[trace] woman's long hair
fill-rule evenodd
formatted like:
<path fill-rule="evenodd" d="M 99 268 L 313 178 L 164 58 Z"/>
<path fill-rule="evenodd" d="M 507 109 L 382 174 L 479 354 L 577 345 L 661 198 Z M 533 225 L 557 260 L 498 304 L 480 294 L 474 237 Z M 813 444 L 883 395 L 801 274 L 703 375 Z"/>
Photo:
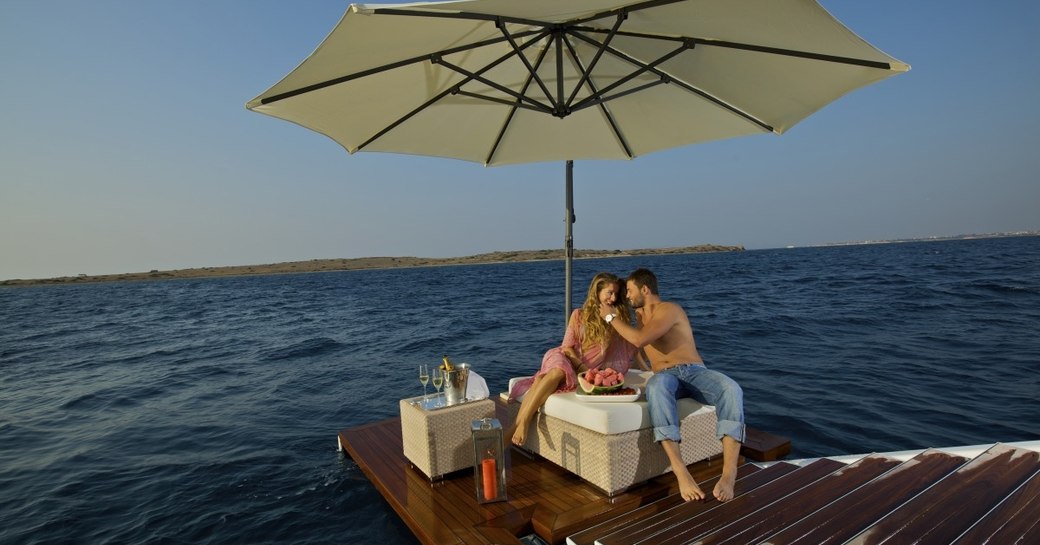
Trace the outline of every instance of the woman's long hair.
<path fill-rule="evenodd" d="M 581 312 L 581 317 L 584 327 L 584 337 L 582 341 L 582 350 L 598 345 L 604 353 L 610 342 L 618 336 L 614 328 L 608 325 L 600 315 L 600 310 L 598 294 L 603 288 L 611 284 L 616 285 L 616 302 L 618 313 L 617 319 L 630 323 L 630 316 L 625 294 L 625 286 L 617 276 L 610 273 L 603 272 L 595 275 L 590 284 Z"/>

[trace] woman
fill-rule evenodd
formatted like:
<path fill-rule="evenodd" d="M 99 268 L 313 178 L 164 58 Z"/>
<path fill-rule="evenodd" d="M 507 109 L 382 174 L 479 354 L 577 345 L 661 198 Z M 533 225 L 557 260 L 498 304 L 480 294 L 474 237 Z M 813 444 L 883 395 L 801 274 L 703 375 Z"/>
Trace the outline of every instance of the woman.
<path fill-rule="evenodd" d="M 524 395 L 513 430 L 512 442 L 521 447 L 525 442 L 529 425 L 537 411 L 553 393 L 573 391 L 577 384 L 577 374 L 590 369 L 611 367 L 622 373 L 626 373 L 637 349 L 618 335 L 614 329 L 608 325 L 600 315 L 600 304 L 614 305 L 619 302 L 617 319 L 630 321 L 628 306 L 624 304 L 623 285 L 616 275 L 608 273 L 598 273 L 592 280 L 583 307 L 574 310 L 570 317 L 562 345 L 545 353 L 540 369 L 532 378 L 517 382 L 509 394 L 511 399 Z"/>

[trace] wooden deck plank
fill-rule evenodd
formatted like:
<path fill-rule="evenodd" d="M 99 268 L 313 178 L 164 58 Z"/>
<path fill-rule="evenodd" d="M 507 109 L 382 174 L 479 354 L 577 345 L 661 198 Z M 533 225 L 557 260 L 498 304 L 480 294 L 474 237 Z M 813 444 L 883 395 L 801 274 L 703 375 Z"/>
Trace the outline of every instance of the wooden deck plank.
<path fill-rule="evenodd" d="M 627 527 L 601 537 L 597 541 L 602 545 L 629 545 L 640 541 L 647 537 L 659 534 L 716 507 L 721 504 L 710 495 L 704 501 L 679 502 L 673 507 L 650 517 L 640 520 L 638 524 Z M 799 466 L 783 463 L 777 463 L 764 470 L 752 473 L 738 480 L 735 486 L 735 492 L 738 498 L 797 470 Z M 704 486 L 714 487 L 718 474 L 712 480 L 704 481 Z"/>
<path fill-rule="evenodd" d="M 340 443 L 350 456 L 385 498 L 396 498 L 407 497 L 408 484 L 406 471 L 411 471 L 408 467 L 392 463 L 393 458 L 388 457 L 383 454 L 384 449 L 393 446 L 394 442 L 393 434 L 387 433 L 385 422 L 380 425 L 369 425 L 340 432 Z M 405 516 L 408 511 L 407 502 L 389 501 L 390 505 L 422 543 L 458 543 L 457 537 L 440 523 L 429 509 L 416 509 L 413 516 Z"/>
<path fill-rule="evenodd" d="M 532 521 L 540 536 L 548 541 L 561 542 L 570 535 L 584 530 L 590 526 L 615 517 L 619 514 L 660 498 L 672 492 L 668 485 L 658 482 L 649 482 L 644 486 L 639 486 L 637 492 L 625 493 L 610 497 L 588 485 L 589 490 L 596 490 L 597 498 L 580 501 L 563 511 L 552 511 L 542 508 L 536 510 Z M 702 467 L 710 471 L 715 470 L 702 463 Z"/>
<path fill-rule="evenodd" d="M 533 532 L 552 545 L 562 543 L 569 534 L 574 545 L 691 544 L 735 545 L 739 543 L 810 544 L 895 542 L 972 544 L 977 543 L 1040 543 L 1040 453 L 999 444 L 971 460 L 935 450 L 926 451 L 902 464 L 883 456 L 868 456 L 849 466 L 823 458 L 803 467 L 782 462 L 766 467 L 741 465 L 735 500 L 721 504 L 712 498 L 699 502 L 680 502 L 674 476 L 666 473 L 611 498 L 563 468 L 516 450 L 507 450 L 507 500 L 482 505 L 476 502 L 473 472 L 468 468 L 432 482 L 403 456 L 400 419 L 394 418 L 339 432 L 340 444 L 422 544 L 455 545 L 522 545 L 519 537 Z M 709 491 L 722 470 L 718 458 L 691 465 L 690 470 L 705 491 Z M 765 439 L 749 447 L 777 452 Z"/>
<path fill-rule="evenodd" d="M 1036 472 L 1014 492 L 956 541 L 953 545 L 975 545 L 981 543 L 1040 543 L 1040 480 L 1040 472 Z"/>
<path fill-rule="evenodd" d="M 453 505 L 460 501 L 469 501 L 476 507 L 475 493 L 466 494 L 463 498 L 459 491 L 446 486 L 447 480 L 432 482 L 404 458 L 400 434 L 400 425 L 398 421 L 377 430 L 373 429 L 365 430 L 351 441 L 350 445 L 364 445 L 354 448 L 358 456 L 368 455 L 364 465 L 351 453 L 355 460 L 366 474 L 377 486 L 386 498 L 396 498 L 390 504 L 419 540 L 425 543 L 481 543 L 485 542 L 468 535 L 469 530 L 479 519 L 473 519 L 476 509 L 466 510 L 438 508 L 438 505 Z"/>
<path fill-rule="evenodd" d="M 881 519 L 875 525 L 849 541 L 855 545 L 871 543 L 910 541 L 919 544 L 947 544 L 956 539 L 990 510 L 996 504 L 1005 498 L 1040 469 L 1040 453 L 1011 448 L 1005 445 L 996 445 Z"/>
<path fill-rule="evenodd" d="M 757 543 L 767 536 L 778 532 L 789 525 L 804 518 L 826 505 L 838 499 L 896 466 L 900 464 L 898 460 L 877 456 L 868 456 L 849 466 L 840 468 L 836 471 L 774 503 L 766 509 L 760 509 L 742 518 L 736 523 L 730 524 L 711 534 L 708 538 L 713 545 L 734 545 L 748 543 Z"/>
<path fill-rule="evenodd" d="M 555 538 L 566 538 L 587 529 L 590 525 L 594 525 L 615 518 L 620 514 L 657 500 L 672 493 L 672 489 L 665 483 L 655 481 L 639 487 L 637 493 L 624 493 L 611 497 L 603 495 L 596 499 L 553 517 L 551 528 L 548 534 Z M 708 471 L 715 472 L 714 468 L 704 466 Z"/>
<path fill-rule="evenodd" d="M 715 531 L 748 514 L 769 506 L 781 498 L 812 483 L 846 465 L 842 463 L 827 459 L 821 459 L 791 472 L 749 492 L 684 521 L 652 536 L 647 536 L 634 543 L 660 545 L 679 545 L 691 542 Z"/>
<path fill-rule="evenodd" d="M 931 450 L 923 453 L 885 473 L 844 497 L 841 501 L 830 504 L 769 538 L 770 545 L 832 545 L 843 544 L 846 540 L 862 531 L 891 510 L 904 503 L 935 482 L 965 463 L 965 458 Z"/>
<path fill-rule="evenodd" d="M 751 428 L 747 428 L 745 440 L 741 447 L 741 454 L 749 459 L 760 462 L 768 462 L 780 460 L 788 455 L 791 450 L 791 443 L 788 438 Z"/>
<path fill-rule="evenodd" d="M 642 505 L 626 513 L 609 519 L 568 537 L 568 542 L 574 545 L 594 545 L 596 540 L 607 535 L 630 528 L 655 515 L 683 503 L 682 497 L 678 494 L 671 494 L 646 504 Z M 758 465 L 744 464 L 738 468 L 738 482 L 752 474 L 762 470 Z M 713 487 L 717 480 L 716 478 L 699 482 L 702 487 Z M 737 488 L 746 487 L 746 480 Z"/>
<path fill-rule="evenodd" d="M 430 545 L 455 545 L 520 544 L 518 536 L 534 532 L 551 544 L 563 543 L 566 536 L 678 492 L 672 475 L 665 475 L 611 498 L 563 468 L 512 449 L 507 453 L 507 501 L 477 504 L 471 470 L 462 470 L 432 482 L 404 457 L 399 417 L 339 431 L 339 441 L 346 454 L 352 458 L 420 542 Z M 691 465 L 689 470 L 703 480 L 719 475 L 721 465 L 716 459 Z"/>

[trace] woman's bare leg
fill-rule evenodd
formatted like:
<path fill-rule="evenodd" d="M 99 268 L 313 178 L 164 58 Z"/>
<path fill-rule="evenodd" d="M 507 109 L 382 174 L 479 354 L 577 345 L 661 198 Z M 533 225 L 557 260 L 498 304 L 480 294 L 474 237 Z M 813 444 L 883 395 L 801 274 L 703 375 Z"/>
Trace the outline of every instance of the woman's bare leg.
<path fill-rule="evenodd" d="M 562 370 L 554 368 L 549 370 L 543 375 L 535 379 L 534 383 L 523 399 L 518 413 L 512 438 L 512 443 L 520 447 L 524 445 L 530 423 L 537 411 L 558 388 L 561 382 L 565 380 L 565 375 Z"/>

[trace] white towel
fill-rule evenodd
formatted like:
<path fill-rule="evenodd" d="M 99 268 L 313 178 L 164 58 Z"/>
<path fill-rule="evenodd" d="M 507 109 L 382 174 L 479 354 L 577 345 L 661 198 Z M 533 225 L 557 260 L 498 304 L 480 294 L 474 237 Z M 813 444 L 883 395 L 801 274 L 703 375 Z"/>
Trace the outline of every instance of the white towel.
<path fill-rule="evenodd" d="M 479 400 L 489 398 L 489 390 L 486 383 L 486 380 L 471 369 L 468 375 L 466 397 L 467 400 Z"/>

